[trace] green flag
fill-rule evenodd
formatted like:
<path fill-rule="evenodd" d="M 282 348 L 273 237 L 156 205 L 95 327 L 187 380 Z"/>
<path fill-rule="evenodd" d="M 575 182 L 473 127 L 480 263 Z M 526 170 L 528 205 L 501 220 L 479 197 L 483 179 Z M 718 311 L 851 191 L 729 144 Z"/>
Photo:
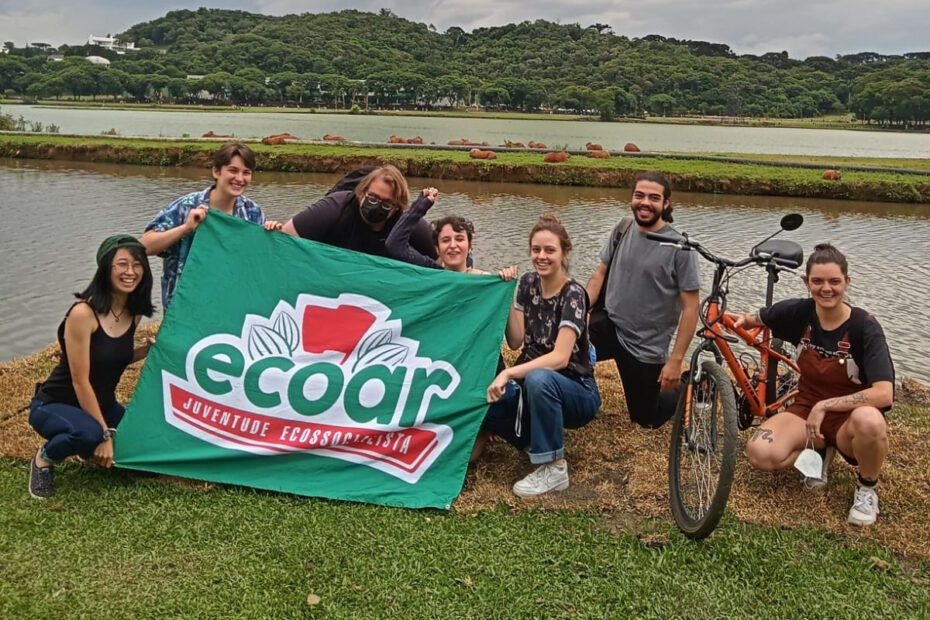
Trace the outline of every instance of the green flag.
<path fill-rule="evenodd" d="M 477 276 L 422 268 L 302 240 L 211 211 L 198 231 L 182 277 L 116 438 L 115 459 L 122 467 L 308 495 L 411 507 L 448 507 L 461 490 L 470 451 L 486 409 L 486 389 L 494 375 L 514 283 L 504 283 L 496 276 Z"/>

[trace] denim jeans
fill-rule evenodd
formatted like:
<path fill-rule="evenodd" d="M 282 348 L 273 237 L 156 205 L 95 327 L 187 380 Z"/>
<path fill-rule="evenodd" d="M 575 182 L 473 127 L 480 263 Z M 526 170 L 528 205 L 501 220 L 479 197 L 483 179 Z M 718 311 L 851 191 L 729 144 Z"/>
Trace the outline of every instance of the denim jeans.
<path fill-rule="evenodd" d="M 46 403 L 37 398 L 33 398 L 30 405 L 29 422 L 39 435 L 48 440 L 42 449 L 42 457 L 53 462 L 59 462 L 74 454 L 89 459 L 96 448 L 103 440 L 103 429 L 97 420 L 84 410 L 64 403 L 50 402 Z M 117 402 L 102 412 L 108 428 L 116 428 L 124 415 L 125 408 Z"/>
<path fill-rule="evenodd" d="M 530 461 L 535 464 L 548 463 L 564 457 L 564 428 L 581 428 L 592 420 L 602 404 L 594 377 L 571 378 L 553 370 L 533 370 L 524 378 L 522 387 L 514 381 L 508 383 L 504 397 L 489 406 L 482 428 L 500 436 L 519 449 L 528 449 Z M 520 432 L 516 429 L 521 396 L 524 400 L 520 422 Z"/>

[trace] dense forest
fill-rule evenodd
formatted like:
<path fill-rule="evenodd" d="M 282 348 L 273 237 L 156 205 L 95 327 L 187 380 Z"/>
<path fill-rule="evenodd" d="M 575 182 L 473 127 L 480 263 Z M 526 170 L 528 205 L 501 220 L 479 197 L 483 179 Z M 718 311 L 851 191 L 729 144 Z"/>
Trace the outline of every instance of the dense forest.
<path fill-rule="evenodd" d="M 889 57 L 869 52 L 842 56 L 793 59 L 784 52 L 738 56 L 725 44 L 667 38 L 655 34 L 636 39 L 615 34 L 609 25 L 556 24 L 542 20 L 466 31 L 455 26 L 438 33 L 434 27 L 400 18 L 385 8 L 378 14 L 353 11 L 275 17 L 230 10 L 203 9 L 171 11 L 161 18 L 136 25 L 118 36 L 142 49 L 122 55 L 92 46 L 62 46 L 56 59 L 49 52 L 6 45 L 10 52 L 0 55 L 0 93 L 31 98 L 105 97 L 137 102 L 299 106 L 367 109 L 476 105 L 492 109 L 573 111 L 600 115 L 604 120 L 619 116 L 714 115 L 793 118 L 848 112 L 865 121 L 916 127 L 930 122 L 930 51 Z M 90 54 L 110 59 L 109 68 L 86 61 Z"/>

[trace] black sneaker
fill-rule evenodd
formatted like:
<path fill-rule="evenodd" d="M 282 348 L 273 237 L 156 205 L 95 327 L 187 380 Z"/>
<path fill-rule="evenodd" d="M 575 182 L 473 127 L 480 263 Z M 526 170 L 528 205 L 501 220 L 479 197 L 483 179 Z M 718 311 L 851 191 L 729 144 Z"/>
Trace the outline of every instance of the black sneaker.
<path fill-rule="evenodd" d="M 36 499 L 46 499 L 54 496 L 54 483 L 53 470 L 52 466 L 44 467 L 39 467 L 33 458 L 31 462 L 31 467 L 29 483 L 29 492 L 32 497 Z"/>

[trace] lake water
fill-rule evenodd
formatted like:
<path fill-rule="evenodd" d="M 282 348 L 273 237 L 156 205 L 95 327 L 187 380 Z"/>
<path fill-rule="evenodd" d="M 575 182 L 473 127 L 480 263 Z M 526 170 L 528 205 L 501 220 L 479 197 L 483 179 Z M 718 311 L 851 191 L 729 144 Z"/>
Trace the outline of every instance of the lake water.
<path fill-rule="evenodd" d="M 163 168 L 100 164 L 0 159 L 0 211 L 4 220 L 0 240 L 0 360 L 31 354 L 55 340 L 55 331 L 75 292 L 84 288 L 93 274 L 95 250 L 104 237 L 121 231 L 139 235 L 155 212 L 179 196 L 208 186 L 209 171 L 187 168 Z M 926 258 L 930 228 L 930 210 L 917 206 L 891 204 L 675 193 L 675 227 L 693 234 L 711 249 L 733 258 L 743 257 L 752 245 L 777 228 L 781 215 L 797 211 L 806 217 L 803 227 L 783 237 L 797 240 L 808 253 L 817 242 L 829 241 L 846 251 L 850 258 L 852 282 L 850 301 L 877 314 L 890 341 L 898 375 L 930 381 L 926 353 L 930 348 L 930 334 L 923 332 L 930 305 L 929 270 Z M 598 262 L 597 253 L 615 222 L 628 212 L 629 190 L 544 185 L 506 184 L 410 179 L 413 190 L 435 184 L 442 193 L 430 217 L 456 213 L 471 218 L 476 225 L 476 266 L 492 270 L 515 262 L 528 271 L 527 234 L 538 216 L 551 211 L 563 219 L 576 247 L 572 257 L 572 274 L 584 283 Z M 248 192 L 273 219 L 285 220 L 324 194 L 338 176 L 314 174 L 260 173 Z M 751 310 L 763 302 L 764 280 L 758 271 L 740 274 L 731 284 L 730 310 Z M 799 277 L 784 276 L 776 289 L 776 298 L 805 294 Z M 705 290 L 710 276 L 709 263 L 701 264 Z M 152 260 L 157 282 L 161 272 L 161 260 Z"/>
<path fill-rule="evenodd" d="M 62 133 L 96 135 L 114 129 L 122 136 L 198 137 L 209 131 L 241 138 L 256 138 L 286 131 L 302 139 L 319 139 L 326 133 L 342 136 L 351 141 L 386 142 L 392 134 L 406 137 L 421 136 L 426 143 L 446 144 L 451 139 L 465 138 L 497 145 L 509 140 L 527 143 L 532 140 L 545 143 L 551 148 L 562 146 L 573 149 L 583 149 L 586 142 L 594 142 L 612 150 L 621 150 L 626 142 L 634 142 L 644 151 L 807 155 L 829 157 L 930 158 L 930 133 L 875 132 L 869 131 L 679 125 L 616 122 L 612 123 L 539 120 L 510 120 L 400 116 L 376 116 L 329 114 L 163 111 L 59 108 L 35 106 L 6 106 L 4 112 L 42 123 L 58 125 Z"/>

